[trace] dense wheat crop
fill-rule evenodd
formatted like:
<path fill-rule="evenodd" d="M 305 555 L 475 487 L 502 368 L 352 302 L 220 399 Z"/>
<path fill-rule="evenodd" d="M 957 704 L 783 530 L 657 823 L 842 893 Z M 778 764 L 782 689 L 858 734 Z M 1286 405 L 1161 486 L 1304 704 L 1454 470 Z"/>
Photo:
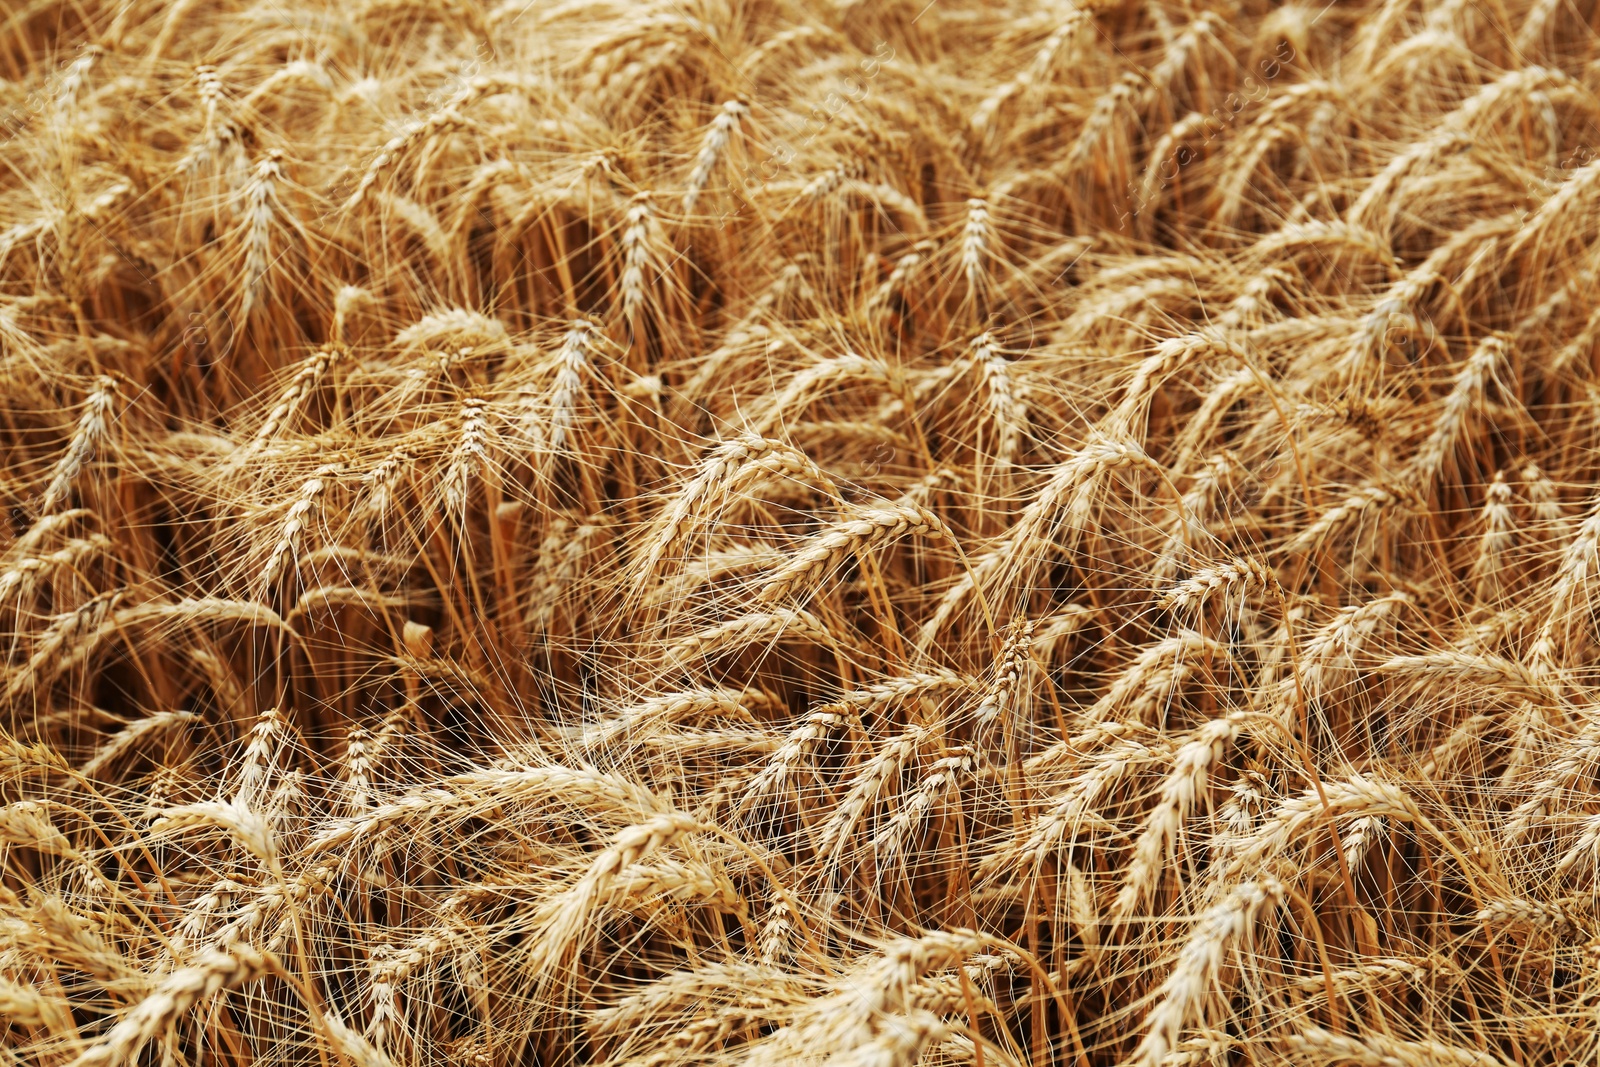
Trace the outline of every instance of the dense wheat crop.
<path fill-rule="evenodd" d="M 969 1063 L 984 1067 L 1592 1065 L 1600 1040 L 1600 178 L 1600 69 L 1595 0 L 987 2 L 971 0 L 4 0 L 0 7 L 0 762 L 0 1057 L 46 1067 L 509 1067 Z"/>

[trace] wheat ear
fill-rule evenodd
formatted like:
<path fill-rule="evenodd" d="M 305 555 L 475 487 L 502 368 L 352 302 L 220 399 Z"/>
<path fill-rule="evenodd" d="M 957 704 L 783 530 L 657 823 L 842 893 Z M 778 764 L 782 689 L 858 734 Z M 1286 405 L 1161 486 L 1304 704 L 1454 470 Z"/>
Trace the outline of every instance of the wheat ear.
<path fill-rule="evenodd" d="M 1158 1000 L 1145 1021 L 1146 1033 L 1129 1061 L 1139 1067 L 1161 1067 L 1167 1054 L 1176 1047 L 1183 1028 L 1215 993 L 1214 986 L 1229 948 L 1248 937 L 1260 912 L 1279 905 L 1287 892 L 1278 880 L 1267 878 L 1238 885 L 1201 917 L 1180 953 L 1178 961 L 1158 991 Z"/>
<path fill-rule="evenodd" d="M 302 484 L 297 498 L 289 509 L 258 580 L 264 596 L 269 598 L 290 559 L 297 560 L 306 530 L 331 477 L 342 469 L 340 465 L 330 464 L 322 467 L 310 478 Z"/>
<path fill-rule="evenodd" d="M 941 519 L 925 508 L 912 505 L 889 504 L 862 511 L 812 539 L 798 550 L 790 561 L 764 583 L 756 595 L 758 603 L 769 604 L 813 587 L 829 567 L 846 554 L 863 552 L 872 545 L 911 534 L 939 537 L 954 542 L 954 535 Z"/>
<path fill-rule="evenodd" d="M 1133 856 L 1112 910 L 1111 920 L 1114 927 L 1127 922 L 1144 900 L 1155 895 L 1163 869 L 1163 861 L 1174 847 L 1181 827 L 1197 805 L 1207 798 L 1210 770 L 1220 761 L 1239 732 L 1239 721 L 1235 716 L 1208 722 L 1179 750 L 1171 773 L 1163 785 L 1159 801 L 1147 819 L 1145 828 L 1134 845 Z"/>
<path fill-rule="evenodd" d="M 692 215 L 697 202 L 742 118 L 749 113 L 749 106 L 740 100 L 729 100 L 723 104 L 705 137 L 688 181 L 683 203 L 683 209 L 686 215 Z"/>
<path fill-rule="evenodd" d="M 200 954 L 192 964 L 171 974 L 91 1047 L 73 1060 L 70 1067 L 114 1067 L 134 1061 L 144 1046 L 176 1018 L 223 990 L 242 986 L 264 975 L 273 965 L 271 958 L 242 943 L 236 943 L 225 949 L 211 949 Z"/>
<path fill-rule="evenodd" d="M 1435 1041 L 1407 1041 L 1381 1035 L 1355 1037 L 1337 1034 L 1313 1025 L 1289 1037 L 1286 1042 L 1298 1060 L 1328 1063 L 1353 1063 L 1363 1067 L 1433 1067 L 1440 1064 L 1455 1067 L 1507 1067 L 1506 1062 L 1488 1052 L 1448 1045 Z"/>
<path fill-rule="evenodd" d="M 292 427 L 298 416 L 330 369 L 344 357 L 345 351 L 341 346 L 329 345 L 319 349 L 306 359 L 289 385 L 280 395 L 277 403 L 267 415 L 252 442 L 253 449 L 260 449 L 271 443 L 280 433 Z"/>
<path fill-rule="evenodd" d="M 86 401 L 76 429 L 47 486 L 40 507 L 40 514 L 49 515 L 64 502 L 80 472 L 106 437 L 110 428 L 118 387 L 116 379 L 102 374 L 97 380 Z"/>

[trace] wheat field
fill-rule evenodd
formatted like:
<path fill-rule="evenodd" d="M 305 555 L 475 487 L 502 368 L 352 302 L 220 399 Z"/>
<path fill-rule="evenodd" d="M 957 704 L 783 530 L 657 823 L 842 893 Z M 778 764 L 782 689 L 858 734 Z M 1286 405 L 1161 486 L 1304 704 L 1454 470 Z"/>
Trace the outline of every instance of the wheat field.
<path fill-rule="evenodd" d="M 1533 1067 L 1595 1063 L 1600 1031 L 1600 69 L 1596 0 L 1068 0 L 4 0 L 0 19 L 0 642 L 0 1063 L 46 1067 L 730 1067 L 744 1065 L 1055 1067 Z"/>

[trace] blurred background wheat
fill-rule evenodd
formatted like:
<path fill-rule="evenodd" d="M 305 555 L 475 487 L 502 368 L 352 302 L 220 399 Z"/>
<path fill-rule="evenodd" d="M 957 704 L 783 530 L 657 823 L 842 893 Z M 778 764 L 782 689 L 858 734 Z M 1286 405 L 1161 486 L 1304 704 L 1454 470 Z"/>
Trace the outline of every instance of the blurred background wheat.
<path fill-rule="evenodd" d="M 0 11 L 0 642 L 0 1056 L 40 1067 L 902 1065 L 1207 1067 L 1591 1064 L 1600 1048 L 1600 472 L 1600 73 L 1595 0 L 973 2 L 969 0 L 6 0 Z"/>

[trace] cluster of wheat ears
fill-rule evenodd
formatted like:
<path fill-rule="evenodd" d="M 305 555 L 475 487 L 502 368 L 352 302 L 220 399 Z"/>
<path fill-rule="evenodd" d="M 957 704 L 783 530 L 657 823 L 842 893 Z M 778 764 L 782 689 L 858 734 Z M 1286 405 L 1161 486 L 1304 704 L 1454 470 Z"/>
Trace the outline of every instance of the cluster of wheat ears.
<path fill-rule="evenodd" d="M 1527 1067 L 1594 1062 L 1600 1040 L 1600 328 L 1600 69 L 1595 0 L 1388 0 L 1304 6 L 1251 0 L 854 0 L 7 0 L 0 12 L 0 644 L 0 1063 L 72 1067 L 772 1065 Z"/>

